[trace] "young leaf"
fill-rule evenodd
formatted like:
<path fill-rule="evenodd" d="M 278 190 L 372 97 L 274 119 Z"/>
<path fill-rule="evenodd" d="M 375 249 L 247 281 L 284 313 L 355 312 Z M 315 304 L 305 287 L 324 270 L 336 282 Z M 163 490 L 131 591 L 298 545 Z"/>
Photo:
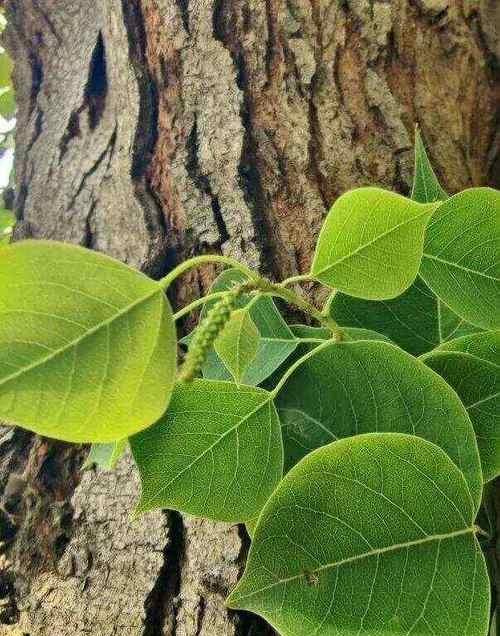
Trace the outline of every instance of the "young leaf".
<path fill-rule="evenodd" d="M 400 434 L 370 434 L 339 441 L 314 452 L 297 465 L 282 481 L 264 508 L 257 524 L 244 575 L 227 601 L 228 607 L 252 611 L 262 616 L 283 636 L 377 635 L 382 636 L 484 636 L 489 628 L 490 588 L 485 561 L 475 535 L 474 519 L 475 510 L 462 474 L 445 453 L 435 445 L 419 438 Z M 446 602 L 451 590 L 454 602 Z"/>
<path fill-rule="evenodd" d="M 326 219 L 320 234 L 312 267 L 312 275 L 322 283 L 356 297 L 368 299 L 384 299 L 396 297 L 408 288 L 416 277 L 421 260 L 425 228 L 438 203 L 420 204 L 394 193 L 376 188 L 362 188 L 346 193 L 337 200 Z"/>
<path fill-rule="evenodd" d="M 500 192 L 489 188 L 473 188 L 462 192 L 450 198 L 442 204 L 434 215 L 428 227 L 420 273 L 427 284 L 452 310 L 469 322 L 486 329 L 500 326 L 500 294 L 499 290 L 500 268 L 498 253 L 500 246 Z"/>
<path fill-rule="evenodd" d="M 93 444 L 85 462 L 83 465 L 83 469 L 91 468 L 95 466 L 103 470 L 113 470 L 125 451 L 128 443 L 128 439 L 124 439 L 113 443 L 105 444 Z"/>
<path fill-rule="evenodd" d="M 481 459 L 484 480 L 488 481 L 500 475 L 500 331 L 494 331 L 461 338 L 447 343 L 423 357 L 424 362 L 443 377 L 457 393 L 467 410 L 475 430 Z"/>
<path fill-rule="evenodd" d="M 259 333 L 259 341 L 256 355 L 241 378 L 242 383 L 256 386 L 260 384 L 268 377 L 287 359 L 297 346 L 296 339 L 283 319 L 272 299 L 267 297 L 260 298 L 256 301 L 249 295 L 243 295 L 238 299 L 237 308 L 243 308 L 252 303 L 248 308 L 249 313 Z M 230 372 L 215 350 L 211 350 L 202 369 L 203 378 L 213 380 L 230 380 L 232 376 Z M 236 269 L 227 269 L 215 281 L 210 291 L 215 292 L 229 290 L 236 284 L 247 281 L 245 275 Z M 200 317 L 200 321 L 212 305 L 213 301 L 206 304 Z M 182 344 L 189 344 L 192 334 L 181 340 Z"/>
<path fill-rule="evenodd" d="M 27 241 L 0 248 L 0 419 L 46 436 L 72 442 L 110 442 L 122 439 L 148 426 L 162 415 L 168 404 L 174 380 L 176 360 L 176 339 L 170 306 L 160 286 L 142 274 L 111 258 L 82 248 L 48 241 Z"/>
<path fill-rule="evenodd" d="M 446 200 L 448 195 L 441 186 L 436 176 L 428 157 L 419 128 L 417 126 L 415 134 L 415 166 L 414 179 L 412 191 L 412 199 L 422 203 L 429 203 L 437 201 Z"/>
<path fill-rule="evenodd" d="M 478 451 L 473 428 L 463 405 L 447 383 L 418 360 L 393 345 L 382 342 L 362 341 L 325 345 L 308 355 L 288 379 L 278 394 L 276 402 L 282 426 L 285 450 L 285 471 L 310 451 L 340 438 L 371 432 L 401 432 L 420 436 L 440 446 L 464 473 L 474 501 L 479 508 L 482 486 L 482 477 Z"/>
<path fill-rule="evenodd" d="M 230 320 L 225 326 L 223 330 L 216 340 L 214 346 L 216 352 L 230 372 L 237 383 L 240 383 L 244 374 L 256 356 L 258 350 L 260 335 L 247 309 L 239 309 L 232 313 Z"/>
<path fill-rule="evenodd" d="M 188 384 L 178 384 L 175 388 L 170 406 L 164 417 L 151 428 L 131 438 L 131 448 L 141 476 L 142 494 L 137 511 L 142 513 L 155 508 L 168 508 L 216 520 L 235 522 L 245 521 L 256 517 L 282 476 L 283 462 L 283 449 L 279 421 L 270 394 L 262 389 L 223 382 L 197 380 Z"/>
<path fill-rule="evenodd" d="M 463 334 L 477 332 L 478 328 L 468 324 L 446 307 L 425 284 L 418 276 L 415 283 L 398 298 L 382 301 L 372 301 L 354 298 L 337 292 L 330 305 L 330 315 L 341 325 L 353 325 L 373 330 L 385 334 L 388 338 L 408 352 L 417 356 L 433 349 L 451 337 L 456 337 Z"/>

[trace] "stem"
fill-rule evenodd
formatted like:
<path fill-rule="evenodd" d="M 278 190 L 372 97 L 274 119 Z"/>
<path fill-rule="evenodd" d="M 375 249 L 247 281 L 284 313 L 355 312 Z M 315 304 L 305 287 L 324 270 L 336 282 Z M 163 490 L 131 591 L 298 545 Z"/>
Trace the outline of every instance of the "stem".
<path fill-rule="evenodd" d="M 197 308 L 212 300 L 218 299 L 222 297 L 228 293 L 228 291 L 222 291 L 220 292 L 215 292 L 206 296 L 197 299 L 176 312 L 173 316 L 174 321 L 176 321 L 195 310 Z"/>
<path fill-rule="evenodd" d="M 344 339 L 344 333 L 338 324 L 331 318 L 325 315 L 304 298 L 290 289 L 285 288 L 280 285 L 276 285 L 267 281 L 265 286 L 260 286 L 261 290 L 270 295 L 281 298 L 290 304 L 294 305 L 312 317 L 331 331 L 336 340 L 340 341 Z"/>
<path fill-rule="evenodd" d="M 281 378 L 275 388 L 271 391 L 271 395 L 273 399 L 275 398 L 286 382 L 289 378 L 295 371 L 299 367 L 307 360 L 311 357 L 316 354 L 320 351 L 336 343 L 334 340 L 327 340 L 322 342 L 319 346 L 313 349 L 300 358 L 293 364 L 290 366 Z"/>
<path fill-rule="evenodd" d="M 208 263 L 220 263 L 238 269 L 252 280 L 258 280 L 260 277 L 249 268 L 233 258 L 221 255 L 208 254 L 191 258 L 175 267 L 172 271 L 159 281 L 160 286 L 165 291 L 175 279 L 190 269 L 198 267 Z"/>
<path fill-rule="evenodd" d="M 298 275 L 290 277 L 284 280 L 279 284 L 284 287 L 297 283 L 313 280 L 313 278 L 311 274 L 305 274 L 301 275 Z"/>

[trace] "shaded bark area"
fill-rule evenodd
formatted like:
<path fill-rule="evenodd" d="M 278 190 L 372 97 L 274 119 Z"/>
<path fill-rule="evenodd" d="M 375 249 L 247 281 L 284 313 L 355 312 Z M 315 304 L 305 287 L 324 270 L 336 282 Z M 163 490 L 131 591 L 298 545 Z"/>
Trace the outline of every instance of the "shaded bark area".
<path fill-rule="evenodd" d="M 441 179 L 449 191 L 480 184 L 500 185 L 500 8 L 492 0 L 104 0 L 6 0 L 9 23 L 6 43 L 16 62 L 15 79 L 19 105 L 16 160 L 16 236 L 65 240 L 101 250 L 157 277 L 194 252 L 221 252 L 239 258 L 276 278 L 307 270 L 322 220 L 333 198 L 349 188 L 370 183 L 408 192 L 411 177 L 413 128 L 418 121 Z M 79 471 L 86 451 L 6 429 L 0 439 L 0 532 L 12 567 L 0 571 L 0 635 L 47 635 L 254 636 L 270 633 L 257 618 L 226 612 L 222 601 L 244 565 L 248 542 L 241 529 L 160 512 L 129 523 L 138 488 L 130 458 L 113 475 Z M 175 291 L 174 303 L 185 303 L 210 284 L 213 268 L 187 275 Z"/>

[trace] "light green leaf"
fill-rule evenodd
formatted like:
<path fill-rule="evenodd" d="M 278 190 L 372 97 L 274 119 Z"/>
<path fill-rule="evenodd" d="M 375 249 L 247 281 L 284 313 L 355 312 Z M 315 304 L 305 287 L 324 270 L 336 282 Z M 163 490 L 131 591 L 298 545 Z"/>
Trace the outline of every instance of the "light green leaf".
<path fill-rule="evenodd" d="M 352 325 L 376 330 L 386 335 L 394 342 L 413 355 L 419 355 L 431 350 L 449 338 L 476 332 L 478 328 L 467 323 L 448 308 L 425 284 L 418 276 L 413 285 L 399 297 L 384 301 L 373 301 L 354 298 L 341 293 L 336 294 L 330 306 L 330 314 L 340 325 Z M 415 172 L 412 199 L 420 203 L 427 203 L 446 199 L 448 195 L 439 184 L 426 153 L 419 130 L 417 127 L 415 145 Z"/>
<path fill-rule="evenodd" d="M 237 304 L 238 309 L 249 305 L 248 310 L 253 321 L 258 330 L 260 338 L 257 352 L 255 357 L 246 370 L 241 379 L 242 383 L 255 386 L 260 384 L 267 378 L 287 359 L 297 346 L 296 339 L 283 319 L 272 299 L 268 297 L 262 297 L 256 300 L 249 295 L 242 295 Z M 207 359 L 202 369 L 203 378 L 213 380 L 229 380 L 233 377 L 216 352 L 213 350 L 208 353 Z M 215 292 L 231 289 L 234 285 L 246 281 L 246 277 L 240 271 L 233 269 L 227 269 L 215 281 L 210 291 Z M 202 313 L 200 320 L 204 317 L 214 301 L 207 303 L 206 308 Z M 192 336 L 192 334 L 180 341 L 184 344 L 188 344 Z"/>
<path fill-rule="evenodd" d="M 490 586 L 485 562 L 475 535 L 474 518 L 475 510 L 462 474 L 445 453 L 433 444 L 413 436 L 398 434 L 370 434 L 339 441 L 316 451 L 307 457 L 286 476 L 265 506 L 257 524 L 244 575 L 227 601 L 228 607 L 253 611 L 262 616 L 283 636 L 357 636 L 363 634 L 377 636 L 484 636 L 489 628 Z"/>
<path fill-rule="evenodd" d="M 447 199 L 448 195 L 441 186 L 436 176 L 428 157 L 419 128 L 417 126 L 415 134 L 415 166 L 414 179 L 412 191 L 412 199 L 422 203 L 428 203 Z"/>
<path fill-rule="evenodd" d="M 489 188 L 474 188 L 462 192 L 450 198 L 442 204 L 434 215 L 428 227 L 420 273 L 427 284 L 453 311 L 469 322 L 484 328 L 494 328 L 500 326 L 500 262 L 498 258 L 500 247 L 500 192 Z"/>
<path fill-rule="evenodd" d="M 223 382 L 196 380 L 192 383 L 176 385 L 168 411 L 163 418 L 151 428 L 131 438 L 131 448 L 141 476 L 142 494 L 137 511 L 142 513 L 155 508 L 168 508 L 221 521 L 240 522 L 255 518 L 281 478 L 283 466 L 283 449 L 279 422 L 271 395 L 262 389 Z"/>
<path fill-rule="evenodd" d="M 4 87 L 6 88 L 0 88 L 0 115 L 6 119 L 9 119 L 15 115 L 16 108 L 15 95 L 14 90 L 11 88 Z"/>
<path fill-rule="evenodd" d="M 477 332 L 479 328 L 469 325 L 445 306 L 418 276 L 415 283 L 399 297 L 391 300 L 373 301 L 353 298 L 341 293 L 336 294 L 330 305 L 330 315 L 341 325 L 350 325 L 371 329 L 384 334 L 403 349 L 414 355 L 420 355 L 435 348 L 451 337 L 456 337 L 466 333 Z"/>
<path fill-rule="evenodd" d="M 13 67 L 12 59 L 10 57 L 6 52 L 2 52 L 4 53 L 0 53 L 0 88 L 8 87 L 12 87 L 12 82 L 11 78 Z"/>
<path fill-rule="evenodd" d="M 473 428 L 463 405 L 446 382 L 422 363 L 399 348 L 385 342 L 361 341 L 325 345 L 309 354 L 287 380 L 277 397 L 276 404 L 282 425 L 285 450 L 285 471 L 310 451 L 340 438 L 371 432 L 396 432 L 409 433 L 425 438 L 441 447 L 465 474 L 474 501 L 479 509 L 482 486 L 482 476 L 478 451 Z"/>
<path fill-rule="evenodd" d="M 467 410 L 475 430 L 482 464 L 484 480 L 488 481 L 500 475 L 500 331 L 493 331 L 460 338 L 445 344 L 422 358 L 427 365 L 442 376 L 457 393 Z"/>
<path fill-rule="evenodd" d="M 128 439 L 124 439 L 113 443 L 105 444 L 93 444 L 82 468 L 85 469 L 91 468 L 95 466 L 103 470 L 113 470 L 123 455 L 128 445 Z"/>
<path fill-rule="evenodd" d="M 376 188 L 362 188 L 346 193 L 337 200 L 326 219 L 320 234 L 312 267 L 312 275 L 321 282 L 352 296 L 368 299 L 385 299 L 397 296 L 407 289 L 415 279 L 421 260 L 425 228 L 438 203 L 420 204 L 394 193 Z"/>
<path fill-rule="evenodd" d="M 73 442 L 108 442 L 120 440 L 148 426 L 163 414 L 168 404 L 174 380 L 176 360 L 176 339 L 170 306 L 160 286 L 142 274 L 111 258 L 82 248 L 48 241 L 27 241 L 0 248 L 0 419 L 46 436 Z"/>
<path fill-rule="evenodd" d="M 216 352 L 230 372 L 237 383 L 241 382 L 242 378 L 250 365 L 255 358 L 258 350 L 260 337 L 259 332 L 247 309 L 240 309 L 233 312 L 230 319 L 216 340 L 214 346 Z"/>

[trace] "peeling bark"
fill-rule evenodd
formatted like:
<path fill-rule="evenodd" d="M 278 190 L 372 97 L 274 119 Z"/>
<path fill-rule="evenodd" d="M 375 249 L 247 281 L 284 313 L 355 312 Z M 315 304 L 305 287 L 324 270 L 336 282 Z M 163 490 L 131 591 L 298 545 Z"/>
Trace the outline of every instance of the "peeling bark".
<path fill-rule="evenodd" d="M 322 220 L 333 199 L 347 189 L 369 183 L 408 192 L 411 177 L 413 127 L 418 121 L 443 184 L 451 191 L 482 183 L 500 187 L 500 9 L 492 0 L 104 0 L 7 0 L 9 27 L 5 41 L 16 62 L 15 77 L 19 106 L 16 154 L 16 237 L 54 238 L 102 250 L 157 277 L 194 252 L 223 252 L 278 278 L 307 270 Z M 4 429 L 0 442 L 0 533 L 12 566 L 0 572 L 0 635 L 29 635 L 258 636 L 272 633 L 254 616 L 226 612 L 222 601 L 244 565 L 248 542 L 242 529 L 186 518 L 174 513 L 155 513 L 131 524 L 129 518 L 138 490 L 130 458 L 123 461 L 115 474 L 79 471 L 87 450 Z M 171 300 L 183 304 L 209 285 L 214 269 L 186 275 Z"/>

